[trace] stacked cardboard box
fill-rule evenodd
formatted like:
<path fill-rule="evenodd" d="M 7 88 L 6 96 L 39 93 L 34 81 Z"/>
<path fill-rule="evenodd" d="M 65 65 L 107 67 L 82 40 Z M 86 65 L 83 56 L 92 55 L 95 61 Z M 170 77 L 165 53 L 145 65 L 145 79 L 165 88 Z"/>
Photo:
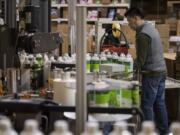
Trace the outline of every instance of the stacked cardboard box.
<path fill-rule="evenodd" d="M 167 24 L 159 24 L 157 25 L 156 26 L 157 30 L 158 30 L 161 37 L 163 48 L 164 52 L 168 52 L 169 48 L 169 25 Z"/>
<path fill-rule="evenodd" d="M 128 42 L 130 45 L 130 47 L 128 51 L 132 56 L 135 60 L 136 56 L 136 52 L 135 45 L 135 38 L 136 32 L 131 29 L 128 25 L 122 25 L 121 29 L 125 35 L 125 37 L 126 37 Z"/>
<path fill-rule="evenodd" d="M 180 36 L 180 20 L 178 20 L 177 23 L 177 35 Z"/>

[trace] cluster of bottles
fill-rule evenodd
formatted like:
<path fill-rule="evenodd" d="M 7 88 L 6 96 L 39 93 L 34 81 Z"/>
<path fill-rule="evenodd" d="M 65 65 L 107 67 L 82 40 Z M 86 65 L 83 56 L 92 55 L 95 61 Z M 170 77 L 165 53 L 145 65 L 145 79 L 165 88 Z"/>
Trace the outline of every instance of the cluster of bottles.
<path fill-rule="evenodd" d="M 30 120 L 26 120 L 24 125 L 24 129 L 21 131 L 20 135 L 44 135 L 44 133 L 39 130 L 38 122 L 37 121 L 33 119 L 28 119 Z M 62 120 L 59 120 L 54 123 L 54 132 L 53 130 L 51 134 L 50 132 L 50 135 L 74 135 L 69 131 L 67 122 Z M 4 118 L 0 120 L 0 135 L 18 135 L 18 134 L 13 128 L 11 123 L 9 119 L 5 118 Z"/>
<path fill-rule="evenodd" d="M 133 135 L 129 130 L 128 132 L 127 126 L 128 128 L 128 124 L 127 123 L 122 121 L 123 122 L 117 122 L 114 124 L 113 131 L 110 132 L 109 135 Z M 140 132 L 136 134 L 139 135 L 158 135 L 158 132 L 156 132 L 155 126 L 153 122 L 151 121 L 146 121 L 142 123 L 142 128 Z M 99 126 L 98 123 L 94 123 L 90 122 L 92 123 L 88 123 L 86 124 L 86 128 L 84 132 L 84 133 L 81 134 L 83 135 L 103 135 L 103 133 L 99 130 Z M 172 132 L 167 135 L 179 135 L 180 133 L 180 123 L 175 122 L 177 123 L 172 123 L 170 127 L 171 131 Z"/>
<path fill-rule="evenodd" d="M 99 72 L 100 70 L 100 64 L 118 64 L 123 65 L 124 69 L 123 67 L 125 73 L 132 73 L 133 71 L 133 59 L 131 55 L 129 54 L 126 55 L 122 53 L 119 55 L 116 53 L 109 53 L 111 52 L 106 53 L 102 52 L 100 55 L 96 54 L 95 53 L 92 57 L 90 54 L 87 54 L 86 58 L 87 62 L 86 69 L 87 67 L 86 71 L 89 72 Z"/>
<path fill-rule="evenodd" d="M 31 79 L 31 87 L 34 89 L 36 89 L 43 86 L 43 74 L 44 60 L 42 55 L 41 54 L 31 55 L 33 54 L 28 54 L 24 52 L 23 51 L 20 55 L 20 57 L 21 67 L 27 69 L 31 69 L 31 75 L 30 73 Z"/>
<path fill-rule="evenodd" d="M 30 119 L 25 121 L 24 128 L 21 132 L 20 135 L 45 135 L 39 129 L 38 123 L 37 121 L 33 119 Z M 54 130 L 48 135 L 73 135 L 73 134 L 69 129 L 67 122 L 63 120 L 57 120 L 54 124 Z M 11 122 L 8 118 L 2 118 L 0 121 L 0 135 L 18 135 L 18 134 L 13 128 Z M 120 122 L 116 122 L 114 125 L 113 130 L 108 134 L 111 135 L 132 135 L 132 133 L 127 129 L 128 125 L 126 122 L 122 121 Z M 85 131 L 80 135 L 103 135 L 103 132 L 100 130 L 99 125 L 97 122 L 87 122 L 85 126 Z M 142 128 L 138 135 L 158 135 L 158 133 L 156 131 L 154 123 L 151 121 L 146 121 L 142 123 Z M 169 135 L 179 135 L 180 133 L 180 123 L 176 122 L 175 122 L 171 124 L 170 128 L 171 132 Z"/>

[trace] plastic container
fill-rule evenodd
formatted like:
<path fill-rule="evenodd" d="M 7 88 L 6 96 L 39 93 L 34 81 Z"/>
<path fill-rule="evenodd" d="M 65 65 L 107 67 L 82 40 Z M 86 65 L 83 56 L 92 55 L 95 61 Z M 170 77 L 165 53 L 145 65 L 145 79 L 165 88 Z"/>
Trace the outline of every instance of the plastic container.
<path fill-rule="evenodd" d="M 138 132 L 138 135 L 158 135 L 155 131 L 155 126 L 153 122 L 151 121 L 146 121 L 142 123 L 142 130 L 139 134 Z"/>
<path fill-rule="evenodd" d="M 67 122 L 62 120 L 59 120 L 55 122 L 54 125 L 54 131 L 49 135 L 73 135 L 69 130 L 69 128 Z"/>
<path fill-rule="evenodd" d="M 94 122 L 90 122 L 86 123 L 86 125 L 85 132 L 81 134 L 84 135 L 103 135 L 101 131 L 99 131 L 99 127 L 98 123 Z"/>
<path fill-rule="evenodd" d="M 43 134 L 38 128 L 38 122 L 36 120 L 30 119 L 25 121 L 24 130 L 19 134 L 22 135 L 43 135 Z"/>
<path fill-rule="evenodd" d="M 87 54 L 86 57 L 86 72 L 89 73 L 91 72 L 91 58 L 90 54 Z"/>
<path fill-rule="evenodd" d="M 128 53 L 124 61 L 125 69 L 125 73 L 126 73 L 128 78 L 132 78 L 133 76 L 133 59 L 131 55 L 129 54 Z"/>
<path fill-rule="evenodd" d="M 99 72 L 100 61 L 98 55 L 96 54 L 95 53 L 91 60 L 91 68 L 92 72 Z"/>
<path fill-rule="evenodd" d="M 118 63 L 119 55 L 118 57 L 117 53 L 114 53 L 112 57 L 113 64 L 114 63 Z"/>
<path fill-rule="evenodd" d="M 116 122 L 114 125 L 114 130 L 109 134 L 112 135 L 131 135 L 131 134 L 127 129 L 127 123 L 122 121 L 123 122 Z"/>
<path fill-rule="evenodd" d="M 13 130 L 12 127 L 10 120 L 6 118 L 4 118 L 0 120 L 0 135 L 17 135 L 16 131 Z"/>
<path fill-rule="evenodd" d="M 112 63 L 112 57 L 111 52 L 108 52 L 106 56 L 107 56 L 107 59 L 108 63 Z"/>
<path fill-rule="evenodd" d="M 170 129 L 172 133 L 172 135 L 179 135 L 180 133 L 180 123 L 178 122 L 173 122 L 170 127 Z"/>

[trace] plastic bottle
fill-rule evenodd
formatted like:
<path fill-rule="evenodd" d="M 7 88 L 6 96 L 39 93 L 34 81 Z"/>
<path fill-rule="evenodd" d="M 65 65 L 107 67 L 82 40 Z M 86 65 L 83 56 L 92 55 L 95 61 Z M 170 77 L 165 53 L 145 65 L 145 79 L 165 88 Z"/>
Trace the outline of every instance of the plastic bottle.
<path fill-rule="evenodd" d="M 127 54 L 125 61 L 125 72 L 129 75 L 126 77 L 131 78 L 133 77 L 133 59 L 131 55 L 129 54 Z"/>
<path fill-rule="evenodd" d="M 171 131 L 173 135 L 180 135 L 180 123 L 178 122 L 173 122 L 170 127 Z"/>
<path fill-rule="evenodd" d="M 108 63 L 112 63 L 112 57 L 111 52 L 108 52 L 107 55 L 107 59 Z"/>
<path fill-rule="evenodd" d="M 131 135 L 131 134 L 127 129 L 127 123 L 122 121 L 123 122 L 116 122 L 114 126 L 114 130 L 109 134 L 111 135 Z"/>
<path fill-rule="evenodd" d="M 55 122 L 54 125 L 54 131 L 49 135 L 74 135 L 69 131 L 68 127 L 67 122 L 62 120 L 59 120 Z"/>
<path fill-rule="evenodd" d="M 146 121 L 142 123 L 142 131 L 137 135 L 158 135 L 155 131 L 155 126 L 153 122 L 151 121 Z"/>
<path fill-rule="evenodd" d="M 25 57 L 24 66 L 26 68 L 30 68 L 31 67 L 31 63 L 28 58 L 29 57 Z"/>
<path fill-rule="evenodd" d="M 118 57 L 117 53 L 113 53 L 112 58 L 113 63 L 118 63 L 118 61 L 119 57 Z"/>
<path fill-rule="evenodd" d="M 89 73 L 91 72 L 91 58 L 90 54 L 87 54 L 86 57 L 86 72 Z"/>
<path fill-rule="evenodd" d="M 36 59 L 38 62 L 39 67 L 43 67 L 43 59 L 41 54 L 37 54 L 36 57 Z"/>
<path fill-rule="evenodd" d="M 122 68 L 124 69 L 120 70 L 125 72 L 125 63 L 124 63 L 126 58 L 124 53 L 121 53 L 121 54 L 118 60 L 118 64 L 122 65 Z"/>
<path fill-rule="evenodd" d="M 94 54 L 94 55 L 91 60 L 91 65 L 92 69 L 91 67 L 92 71 L 93 72 L 99 72 L 99 68 L 100 62 L 99 58 L 97 54 Z"/>
<path fill-rule="evenodd" d="M 64 61 L 62 57 L 60 57 L 62 56 L 58 57 L 57 62 L 60 63 L 64 63 Z"/>
<path fill-rule="evenodd" d="M 24 130 L 19 134 L 22 135 L 43 135 L 43 134 L 38 128 L 38 122 L 36 120 L 30 119 L 25 121 Z"/>
<path fill-rule="evenodd" d="M 103 64 L 107 63 L 107 59 L 106 56 L 102 56 L 100 59 L 100 63 Z"/>
<path fill-rule="evenodd" d="M 94 122 L 90 122 L 86 123 L 86 125 L 85 132 L 81 134 L 84 135 L 103 135 L 101 131 L 99 131 L 99 127 L 98 123 Z"/>
<path fill-rule="evenodd" d="M 17 134 L 12 128 L 12 126 L 10 120 L 6 118 L 4 118 L 0 120 L 0 135 L 17 135 Z"/>

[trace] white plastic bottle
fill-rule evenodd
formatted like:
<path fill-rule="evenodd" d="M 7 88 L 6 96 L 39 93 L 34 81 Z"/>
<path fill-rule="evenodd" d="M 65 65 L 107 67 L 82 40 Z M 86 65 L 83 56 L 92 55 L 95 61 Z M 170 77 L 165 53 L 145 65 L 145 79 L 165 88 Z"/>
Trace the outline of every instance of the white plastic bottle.
<path fill-rule="evenodd" d="M 170 129 L 172 133 L 172 135 L 180 135 L 180 123 L 179 122 L 175 122 L 171 124 Z"/>
<path fill-rule="evenodd" d="M 49 135 L 74 135 L 69 131 L 67 122 L 62 120 L 59 120 L 55 122 L 54 125 L 54 131 Z"/>
<path fill-rule="evenodd" d="M 153 122 L 151 121 L 146 121 L 142 123 L 142 131 L 137 135 L 158 135 L 155 131 L 155 126 Z"/>
<path fill-rule="evenodd" d="M 87 54 L 86 57 L 86 72 L 89 73 L 91 72 L 91 58 L 90 54 Z"/>
<path fill-rule="evenodd" d="M 0 135 L 17 135 L 16 131 L 12 129 L 12 126 L 10 120 L 6 118 L 4 118 L 0 120 Z"/>
<path fill-rule="evenodd" d="M 25 121 L 24 130 L 19 134 L 22 135 L 43 135 L 43 134 L 38 128 L 38 122 L 37 121 L 33 119 L 30 119 Z"/>
<path fill-rule="evenodd" d="M 131 134 L 127 129 L 127 123 L 122 121 L 123 122 L 116 122 L 114 125 L 114 130 L 109 134 L 112 135 L 131 135 Z"/>
<path fill-rule="evenodd" d="M 99 72 L 100 61 L 98 55 L 96 54 L 95 53 L 93 57 L 92 57 L 91 61 L 92 65 L 91 63 L 92 71 L 95 72 Z"/>
<path fill-rule="evenodd" d="M 121 53 L 121 54 L 118 60 L 118 64 L 122 65 L 122 71 L 126 72 L 125 71 L 125 60 L 126 58 L 124 53 Z"/>
<path fill-rule="evenodd" d="M 107 59 L 108 63 L 112 63 L 112 57 L 111 52 L 108 52 L 107 55 Z"/>
<path fill-rule="evenodd" d="M 112 58 L 113 63 L 118 63 L 118 61 L 119 57 L 118 57 L 117 53 L 113 53 Z"/>
<path fill-rule="evenodd" d="M 86 122 L 86 127 L 84 133 L 81 134 L 83 135 L 103 135 L 101 131 L 99 131 L 99 127 L 98 123 L 94 122 L 88 122 L 87 124 Z"/>
<path fill-rule="evenodd" d="M 125 72 L 128 73 L 128 78 L 132 78 L 133 76 L 133 59 L 131 55 L 129 54 L 127 54 L 125 61 Z"/>

